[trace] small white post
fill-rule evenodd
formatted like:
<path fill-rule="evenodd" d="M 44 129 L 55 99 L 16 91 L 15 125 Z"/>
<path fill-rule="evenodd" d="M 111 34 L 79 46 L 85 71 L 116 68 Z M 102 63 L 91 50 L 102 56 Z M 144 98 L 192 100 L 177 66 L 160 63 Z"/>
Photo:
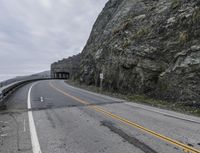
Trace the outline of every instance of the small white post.
<path fill-rule="evenodd" d="M 103 88 L 103 81 L 104 77 L 103 73 L 100 73 L 100 85 L 101 91 Z"/>

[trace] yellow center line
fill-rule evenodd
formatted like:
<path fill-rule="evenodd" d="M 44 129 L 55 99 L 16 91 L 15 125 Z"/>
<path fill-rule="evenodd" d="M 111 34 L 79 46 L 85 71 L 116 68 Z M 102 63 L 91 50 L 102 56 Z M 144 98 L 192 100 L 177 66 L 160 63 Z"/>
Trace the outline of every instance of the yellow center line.
<path fill-rule="evenodd" d="M 136 128 L 142 131 L 160 139 L 164 141 L 174 145 L 182 149 L 183 149 L 184 152 L 189 153 L 200 153 L 200 150 L 198 150 L 185 144 L 180 142 L 176 140 L 174 140 L 166 136 L 160 134 L 144 127 L 138 124 L 128 120 L 124 118 L 107 111 L 98 106 L 87 106 L 90 108 L 94 110 L 112 118 L 132 127 Z M 69 97 L 85 105 L 89 105 L 90 103 L 88 102 L 71 95 L 56 87 L 50 82 L 49 81 L 50 86 L 54 89 L 68 97 Z"/>

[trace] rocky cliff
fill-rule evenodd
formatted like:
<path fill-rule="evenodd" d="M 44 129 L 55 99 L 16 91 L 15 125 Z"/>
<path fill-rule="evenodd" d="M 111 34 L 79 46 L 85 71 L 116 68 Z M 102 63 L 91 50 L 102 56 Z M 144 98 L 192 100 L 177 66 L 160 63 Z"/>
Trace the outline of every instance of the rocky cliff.
<path fill-rule="evenodd" d="M 145 94 L 151 96 L 166 99 L 182 101 L 198 101 L 200 98 L 200 16 L 200 0 L 109 0 L 95 23 L 87 43 L 81 54 L 81 61 L 79 64 L 80 71 L 78 76 L 80 80 L 88 84 L 92 84 L 99 85 L 99 74 L 104 73 L 103 87 L 108 89 L 128 93 Z"/>
<path fill-rule="evenodd" d="M 70 74 L 70 78 L 74 80 L 79 80 L 80 72 L 80 66 L 81 54 L 76 54 L 78 55 L 75 55 L 66 59 L 63 59 L 59 61 L 52 64 L 51 67 L 51 76 L 53 77 L 54 74 L 58 72 L 68 72 Z"/>

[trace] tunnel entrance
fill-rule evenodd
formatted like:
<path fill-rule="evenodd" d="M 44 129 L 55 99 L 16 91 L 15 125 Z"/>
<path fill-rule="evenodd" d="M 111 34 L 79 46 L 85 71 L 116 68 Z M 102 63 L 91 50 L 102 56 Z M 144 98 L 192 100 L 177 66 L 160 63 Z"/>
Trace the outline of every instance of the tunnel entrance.
<path fill-rule="evenodd" d="M 68 72 L 56 72 L 53 74 L 53 78 L 58 79 L 69 79 L 70 75 Z"/>

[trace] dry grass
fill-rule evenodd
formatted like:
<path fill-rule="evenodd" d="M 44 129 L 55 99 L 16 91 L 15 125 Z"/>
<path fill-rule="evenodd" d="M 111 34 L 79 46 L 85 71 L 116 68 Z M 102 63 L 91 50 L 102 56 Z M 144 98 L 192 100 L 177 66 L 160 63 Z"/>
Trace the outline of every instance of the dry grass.
<path fill-rule="evenodd" d="M 77 82 L 75 82 L 68 80 L 67 83 L 80 88 L 94 92 L 110 96 L 126 100 L 131 102 L 138 103 L 139 103 L 156 107 L 166 109 L 175 111 L 191 115 L 198 116 L 200 117 L 200 108 L 189 106 L 188 106 L 181 102 L 172 102 L 161 100 L 151 98 L 144 95 L 133 94 L 129 94 L 127 95 L 119 93 L 111 92 L 105 90 L 101 90 L 100 88 L 93 86 L 88 86 L 84 84 L 81 84 Z"/>

